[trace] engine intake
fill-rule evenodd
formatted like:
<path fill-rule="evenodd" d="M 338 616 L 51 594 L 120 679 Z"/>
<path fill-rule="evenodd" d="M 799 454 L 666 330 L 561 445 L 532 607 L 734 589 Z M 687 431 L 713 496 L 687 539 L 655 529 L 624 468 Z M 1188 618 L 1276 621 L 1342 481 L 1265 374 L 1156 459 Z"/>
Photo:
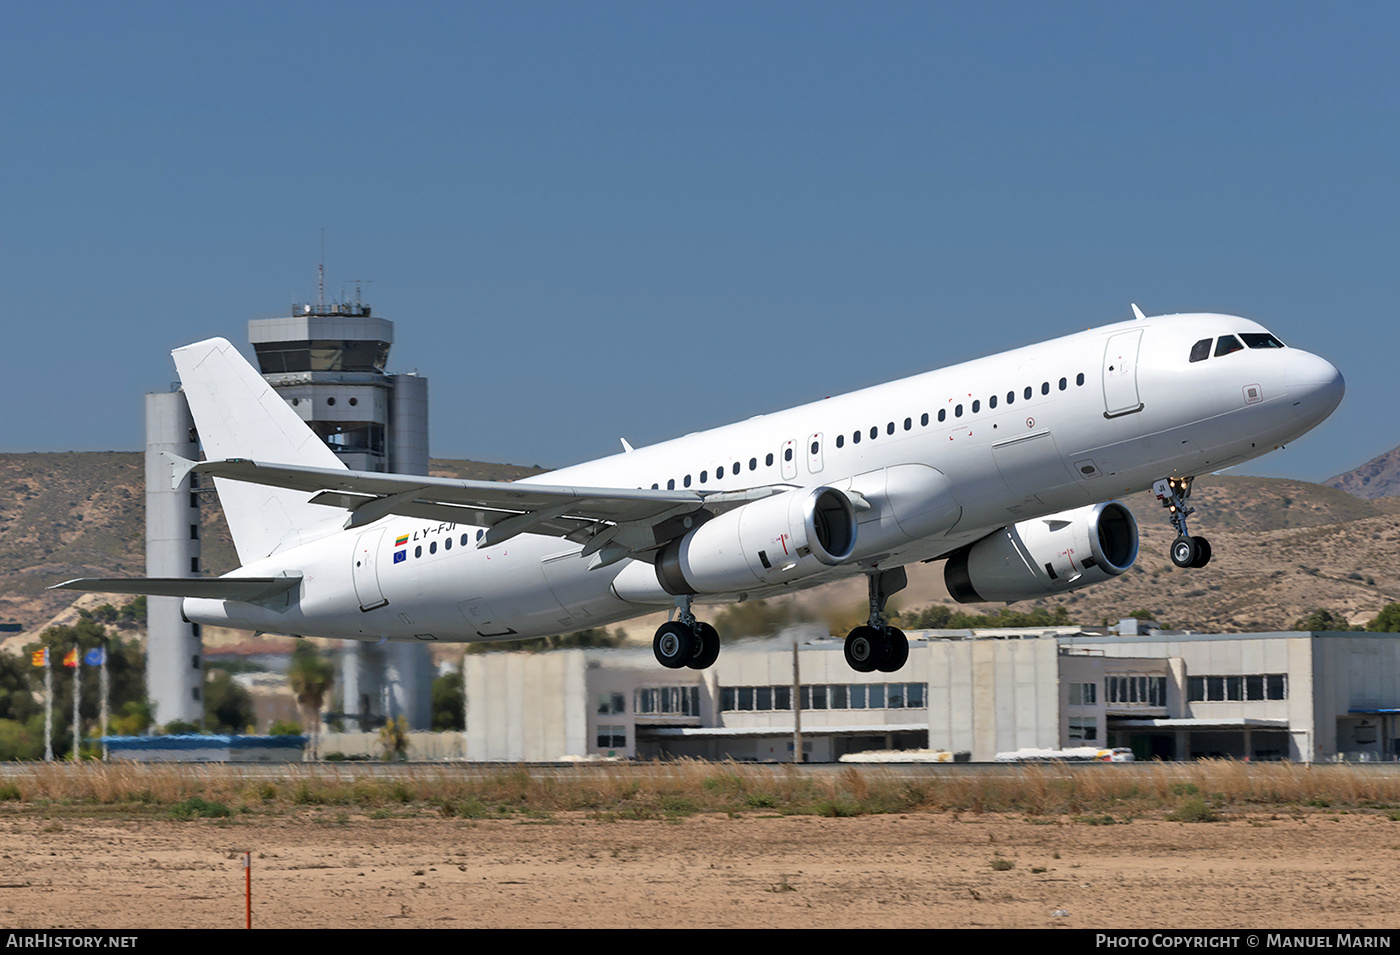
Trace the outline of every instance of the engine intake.
<path fill-rule="evenodd" d="M 945 579 L 950 595 L 962 603 L 1001 601 L 1008 602 L 1078 589 L 1124 573 L 1134 564 L 1138 551 L 1138 528 L 1130 511 L 1119 502 L 1107 502 L 1027 521 L 1000 530 L 954 552 L 945 563 Z"/>
<path fill-rule="evenodd" d="M 742 592 L 758 586 L 781 584 L 812 575 L 827 567 L 839 565 L 850 556 L 855 546 L 857 525 L 854 508 L 846 494 L 827 486 L 789 491 L 744 505 L 714 518 L 661 549 L 655 565 L 658 582 L 672 596 Z"/>

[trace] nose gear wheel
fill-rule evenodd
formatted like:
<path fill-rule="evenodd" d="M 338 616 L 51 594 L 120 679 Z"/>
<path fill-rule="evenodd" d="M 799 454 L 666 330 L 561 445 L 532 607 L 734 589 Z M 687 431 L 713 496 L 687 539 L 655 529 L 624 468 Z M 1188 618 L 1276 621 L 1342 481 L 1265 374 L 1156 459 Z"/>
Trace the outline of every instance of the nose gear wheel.
<path fill-rule="evenodd" d="M 1204 537 L 1191 536 L 1187 526 L 1187 518 L 1195 511 L 1185 503 L 1191 492 L 1194 477 L 1174 477 L 1154 482 L 1154 492 L 1164 507 L 1169 509 L 1169 520 L 1178 535 L 1170 547 L 1170 556 L 1174 565 L 1183 568 L 1203 568 L 1210 561 L 1212 552 L 1210 542 Z"/>

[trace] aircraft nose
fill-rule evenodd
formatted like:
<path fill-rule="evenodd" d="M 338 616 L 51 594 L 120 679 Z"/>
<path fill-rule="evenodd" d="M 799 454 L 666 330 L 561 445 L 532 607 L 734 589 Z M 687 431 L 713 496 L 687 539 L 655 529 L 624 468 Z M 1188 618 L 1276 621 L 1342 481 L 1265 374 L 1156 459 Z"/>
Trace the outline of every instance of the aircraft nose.
<path fill-rule="evenodd" d="M 1343 377 L 1336 367 L 1321 357 L 1301 350 L 1295 350 L 1289 359 L 1287 392 L 1291 398 L 1320 421 L 1330 415 L 1340 403 L 1344 395 L 1345 385 Z"/>

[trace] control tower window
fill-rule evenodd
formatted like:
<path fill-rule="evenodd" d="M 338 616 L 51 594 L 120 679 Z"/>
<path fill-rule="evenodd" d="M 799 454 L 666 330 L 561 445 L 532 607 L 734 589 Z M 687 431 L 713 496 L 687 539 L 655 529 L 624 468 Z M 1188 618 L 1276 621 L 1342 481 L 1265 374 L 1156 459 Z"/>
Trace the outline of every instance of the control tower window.
<path fill-rule="evenodd" d="M 354 372 L 384 372 L 390 343 L 379 341 L 353 340 L 315 340 L 307 341 L 275 342 L 254 344 L 262 374 L 317 371 Z"/>

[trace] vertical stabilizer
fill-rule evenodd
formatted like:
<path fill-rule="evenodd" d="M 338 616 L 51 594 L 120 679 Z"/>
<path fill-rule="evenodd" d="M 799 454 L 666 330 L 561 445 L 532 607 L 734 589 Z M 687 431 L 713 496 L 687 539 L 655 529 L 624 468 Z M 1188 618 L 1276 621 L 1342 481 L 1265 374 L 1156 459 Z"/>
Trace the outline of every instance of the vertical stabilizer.
<path fill-rule="evenodd" d="M 207 460 L 245 458 L 268 463 L 282 463 L 343 470 L 345 466 L 226 339 L 214 338 L 176 349 L 172 352 Z M 305 493 L 214 478 L 240 561 L 244 564 L 340 529 L 345 515 L 332 508 L 310 504 Z"/>

